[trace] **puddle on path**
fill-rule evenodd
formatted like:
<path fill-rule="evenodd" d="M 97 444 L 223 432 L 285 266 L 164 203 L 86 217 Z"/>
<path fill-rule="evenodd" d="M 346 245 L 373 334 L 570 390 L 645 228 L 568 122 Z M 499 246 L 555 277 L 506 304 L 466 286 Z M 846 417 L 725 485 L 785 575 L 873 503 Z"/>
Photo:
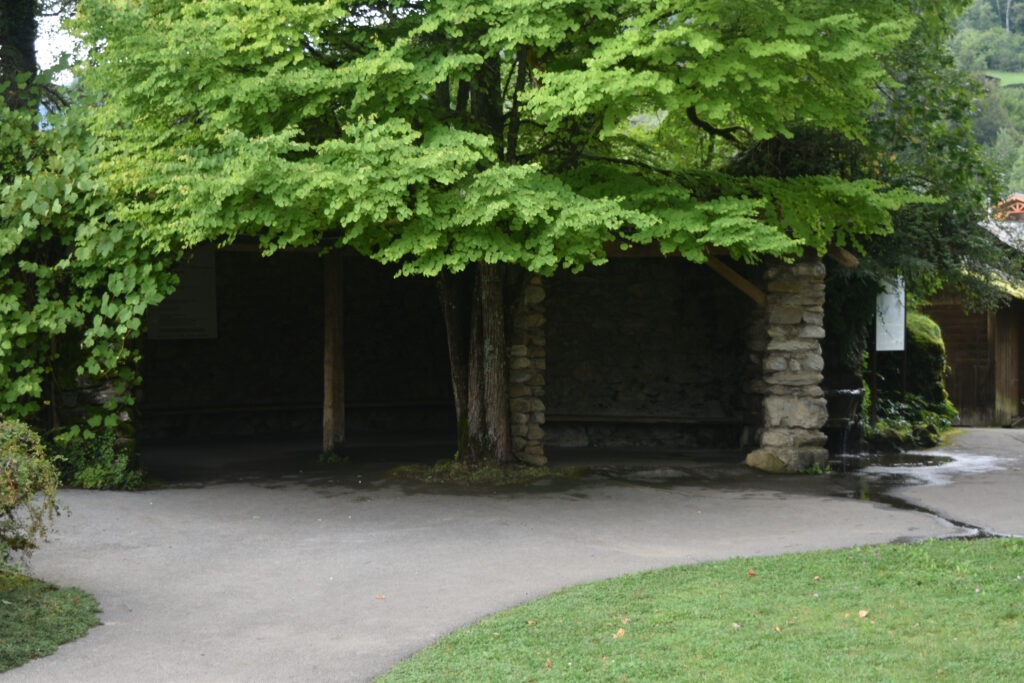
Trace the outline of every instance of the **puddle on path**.
<path fill-rule="evenodd" d="M 843 455 L 831 460 L 832 476 L 840 484 L 839 495 L 880 503 L 901 509 L 931 514 L 950 524 L 957 530 L 953 535 L 974 538 L 995 535 L 980 527 L 947 517 L 929 508 L 911 503 L 898 495 L 898 489 L 917 486 L 943 486 L 951 484 L 958 475 L 977 474 L 1001 469 L 1002 458 L 994 456 L 970 454 L 939 450 L 923 452 Z"/>
<path fill-rule="evenodd" d="M 832 471 L 840 473 L 855 473 L 861 478 L 885 484 L 889 487 L 919 485 L 945 485 L 951 483 L 957 475 L 976 474 L 1000 469 L 1003 459 L 992 456 L 937 450 L 922 452 L 883 454 L 845 455 L 830 461 Z"/>

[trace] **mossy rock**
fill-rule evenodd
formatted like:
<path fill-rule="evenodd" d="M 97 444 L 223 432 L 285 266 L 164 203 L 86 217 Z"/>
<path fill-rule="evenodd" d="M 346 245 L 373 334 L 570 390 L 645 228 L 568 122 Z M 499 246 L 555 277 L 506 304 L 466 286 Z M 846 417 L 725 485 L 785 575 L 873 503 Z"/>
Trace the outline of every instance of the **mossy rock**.
<path fill-rule="evenodd" d="M 904 353 L 879 353 L 877 363 L 879 376 L 876 389 L 881 397 L 896 401 L 904 392 L 918 396 L 936 413 L 945 413 L 953 411 L 943 382 L 948 370 L 945 347 L 938 324 L 923 313 L 907 312 L 907 347 Z M 904 383 L 904 367 L 906 372 L 906 382 Z"/>

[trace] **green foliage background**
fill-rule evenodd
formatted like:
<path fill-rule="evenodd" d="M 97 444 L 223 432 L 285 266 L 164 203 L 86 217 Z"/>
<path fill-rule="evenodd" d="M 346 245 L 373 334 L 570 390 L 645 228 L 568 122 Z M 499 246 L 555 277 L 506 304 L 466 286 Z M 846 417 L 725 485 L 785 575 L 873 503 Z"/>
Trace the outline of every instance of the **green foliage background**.
<path fill-rule="evenodd" d="M 1024 72 L 1024 10 L 1013 3 L 1000 2 L 996 0 L 975 0 L 962 17 L 956 34 L 952 42 L 952 48 L 960 67 L 986 81 L 986 97 L 980 102 L 974 118 L 976 137 L 1000 173 L 1007 192 L 1024 192 L 1024 90 L 1020 87 Z"/>

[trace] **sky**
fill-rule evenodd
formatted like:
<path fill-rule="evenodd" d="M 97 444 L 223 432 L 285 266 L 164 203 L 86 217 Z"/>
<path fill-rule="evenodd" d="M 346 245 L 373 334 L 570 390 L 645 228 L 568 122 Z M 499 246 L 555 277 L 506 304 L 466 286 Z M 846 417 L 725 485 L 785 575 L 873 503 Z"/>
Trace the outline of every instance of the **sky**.
<path fill-rule="evenodd" d="M 41 69 L 45 69 L 54 65 L 62 52 L 71 51 L 75 44 L 74 38 L 59 28 L 59 19 L 52 17 L 41 17 L 39 21 L 38 36 L 35 44 L 38 63 Z M 67 74 L 61 74 L 56 81 L 61 82 L 70 81 L 71 75 Z"/>

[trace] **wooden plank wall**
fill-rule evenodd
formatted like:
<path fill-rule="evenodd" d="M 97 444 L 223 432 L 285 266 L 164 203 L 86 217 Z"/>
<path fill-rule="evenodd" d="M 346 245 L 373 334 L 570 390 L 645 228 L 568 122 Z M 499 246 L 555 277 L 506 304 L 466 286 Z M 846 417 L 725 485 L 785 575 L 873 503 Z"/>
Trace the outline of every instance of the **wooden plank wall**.
<path fill-rule="evenodd" d="M 959 424 L 966 426 L 989 426 L 995 424 L 995 378 L 992 343 L 994 332 L 986 314 L 965 313 L 958 302 L 943 302 L 929 306 L 927 312 L 941 327 L 947 354 L 947 361 L 951 370 L 946 382 L 947 390 L 960 415 Z"/>
<path fill-rule="evenodd" d="M 1000 310 L 994 314 L 995 332 L 993 340 L 994 358 L 995 397 L 994 420 L 997 425 L 1010 425 L 1020 415 L 1020 342 L 1021 310 L 1020 302 L 1014 302 L 1011 306 Z"/>

